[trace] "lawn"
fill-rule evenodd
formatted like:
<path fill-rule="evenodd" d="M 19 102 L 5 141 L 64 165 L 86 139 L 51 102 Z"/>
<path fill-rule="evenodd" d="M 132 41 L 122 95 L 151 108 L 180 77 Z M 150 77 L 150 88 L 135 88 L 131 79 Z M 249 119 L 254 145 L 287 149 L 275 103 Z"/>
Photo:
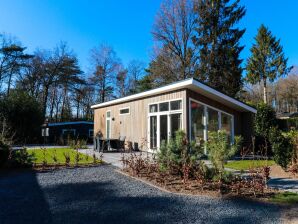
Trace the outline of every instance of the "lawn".
<path fill-rule="evenodd" d="M 276 194 L 269 199 L 272 202 L 283 203 L 294 204 L 298 203 L 298 195 L 297 193 L 287 192 L 282 192 L 284 193 L 280 193 Z"/>
<path fill-rule="evenodd" d="M 28 152 L 33 158 L 33 162 L 37 164 L 42 164 L 45 157 L 46 162 L 50 165 L 54 165 L 55 164 L 53 158 L 55 153 L 56 153 L 57 163 L 60 164 L 65 164 L 65 158 L 64 154 L 68 154 L 69 152 L 70 160 L 70 165 L 74 165 L 75 163 L 75 156 L 77 152 L 75 150 L 68 148 L 51 148 L 49 149 L 38 149 L 28 150 Z M 79 153 L 79 164 L 83 165 L 84 164 L 89 164 L 93 163 L 93 158 L 90 156 L 85 155 L 81 153 Z M 99 160 L 96 162 L 100 162 Z M 45 151 L 45 156 L 44 154 Z"/>
<path fill-rule="evenodd" d="M 238 161 L 234 161 L 228 162 L 225 166 L 225 168 L 229 168 L 237 170 L 247 170 L 251 168 L 255 168 L 260 167 L 267 165 L 270 166 L 275 164 L 276 163 L 272 160 L 267 160 L 269 161 L 263 160 L 240 160 Z"/>

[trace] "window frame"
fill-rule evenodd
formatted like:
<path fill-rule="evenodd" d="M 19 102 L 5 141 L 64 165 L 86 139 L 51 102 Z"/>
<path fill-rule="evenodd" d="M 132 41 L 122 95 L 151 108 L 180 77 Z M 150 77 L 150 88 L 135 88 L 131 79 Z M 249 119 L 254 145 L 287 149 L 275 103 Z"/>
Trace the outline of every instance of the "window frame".
<path fill-rule="evenodd" d="M 62 129 L 62 134 L 63 136 L 65 132 L 69 131 L 73 131 L 75 133 L 72 135 L 76 136 L 76 129 L 70 128 L 69 129 L 65 128 L 66 129 Z"/>
<path fill-rule="evenodd" d="M 173 114 L 181 114 L 181 129 L 184 129 L 184 122 L 183 115 L 184 117 L 183 104 L 183 98 L 176 98 L 174 99 L 166 100 L 151 102 L 153 103 L 148 103 L 147 108 L 148 109 L 147 114 L 148 119 L 147 126 L 147 139 L 151 139 L 150 138 L 150 117 L 153 116 L 157 116 L 157 127 L 161 126 L 160 125 L 160 115 L 167 115 L 168 123 L 168 140 L 169 140 L 172 133 L 170 133 L 171 126 L 170 125 L 170 116 Z M 170 110 L 170 103 L 173 101 L 179 101 L 177 100 L 181 100 L 181 109 L 177 110 Z M 167 111 L 159 111 L 159 105 L 160 103 L 164 103 L 167 102 L 169 103 L 169 110 Z M 161 143 L 160 138 L 160 133 L 158 129 L 157 140 L 157 149 L 159 149 Z M 150 112 L 150 106 L 156 104 L 157 106 L 157 112 Z M 150 146 L 150 141 L 148 140 L 147 144 L 149 149 L 154 151 L 154 149 L 151 149 Z"/>
<path fill-rule="evenodd" d="M 204 117 L 203 117 L 205 129 L 203 130 L 204 132 L 204 141 L 207 141 L 208 139 L 208 108 L 210 108 L 218 112 L 218 120 L 219 130 L 221 130 L 222 126 L 221 121 L 222 123 L 221 115 L 222 113 L 227 115 L 231 117 L 231 142 L 234 142 L 234 119 L 234 115 L 222 110 L 215 107 L 209 105 L 198 100 L 191 98 L 189 98 L 189 108 L 188 106 L 189 112 L 189 119 L 188 117 L 189 130 L 191 133 L 191 118 L 192 114 L 191 109 L 191 103 L 192 101 L 201 105 L 204 106 Z M 191 135 L 189 132 L 189 138 L 191 142 L 193 140 Z M 206 147 L 204 151 L 204 153 L 207 154 Z"/>
<path fill-rule="evenodd" d="M 126 107 L 124 107 L 119 109 L 119 115 L 121 116 L 126 115 L 130 115 L 130 106 Z M 121 113 L 121 110 L 126 110 L 124 109 L 128 109 L 128 113 Z"/>

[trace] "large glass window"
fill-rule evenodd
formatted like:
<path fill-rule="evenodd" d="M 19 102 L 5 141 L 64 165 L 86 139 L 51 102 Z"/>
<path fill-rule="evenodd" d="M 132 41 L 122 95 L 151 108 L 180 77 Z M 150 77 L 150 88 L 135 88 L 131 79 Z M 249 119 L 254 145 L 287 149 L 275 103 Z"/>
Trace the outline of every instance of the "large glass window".
<path fill-rule="evenodd" d="M 150 149 L 155 149 L 159 147 L 163 141 L 167 142 L 170 138 L 175 137 L 175 133 L 182 128 L 182 100 L 180 99 L 164 102 L 158 102 L 154 104 L 149 105 L 149 119 L 148 126 L 149 124 L 148 131 L 148 138 L 151 140 L 149 145 Z"/>
<path fill-rule="evenodd" d="M 226 131 L 229 136 L 233 135 L 232 134 L 232 116 L 229 115 L 224 113 L 221 113 L 221 129 Z"/>
<path fill-rule="evenodd" d="M 150 116 L 150 147 L 151 149 L 155 149 L 157 146 L 157 116 Z"/>
<path fill-rule="evenodd" d="M 221 129 L 226 131 L 233 141 L 233 116 L 212 108 L 206 105 L 204 105 L 194 101 L 190 101 L 190 138 L 200 144 L 202 140 L 206 141 L 208 137 L 208 132 L 218 131 L 220 127 Z"/>
<path fill-rule="evenodd" d="M 217 131 L 219 130 L 219 115 L 218 111 L 215 110 L 210 108 L 207 108 L 208 116 L 208 122 L 207 124 L 208 132 Z"/>
<path fill-rule="evenodd" d="M 175 137 L 175 133 L 182 128 L 182 118 L 181 120 L 182 114 L 180 113 L 176 113 L 178 114 L 171 114 L 170 117 L 170 123 L 171 133 L 171 137 L 173 138 Z"/>
<path fill-rule="evenodd" d="M 191 139 L 194 140 L 199 143 L 203 140 L 204 140 L 204 131 L 205 127 L 204 122 L 204 106 L 196 102 L 192 101 L 191 102 Z"/>

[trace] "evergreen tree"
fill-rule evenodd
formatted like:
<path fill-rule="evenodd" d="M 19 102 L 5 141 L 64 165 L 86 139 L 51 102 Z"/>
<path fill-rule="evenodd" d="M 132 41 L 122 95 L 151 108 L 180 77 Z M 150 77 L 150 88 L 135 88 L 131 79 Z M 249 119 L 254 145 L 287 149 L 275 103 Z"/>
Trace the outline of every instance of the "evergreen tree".
<path fill-rule="evenodd" d="M 199 49 L 199 64 L 196 76 L 200 79 L 207 82 L 211 86 L 229 95 L 234 96 L 240 89 L 242 85 L 241 75 L 243 70 L 241 67 L 242 60 L 238 57 L 243 48 L 239 43 L 240 38 L 244 35 L 245 29 L 235 28 L 235 24 L 245 15 L 245 9 L 243 6 L 239 6 L 239 0 L 230 3 L 230 0 L 198 0 L 198 2 L 195 6 L 195 12 L 197 13 L 196 30 L 196 34 L 193 38 L 194 43 Z"/>
<path fill-rule="evenodd" d="M 263 25 L 261 25 L 255 38 L 255 42 L 250 50 L 252 55 L 248 60 L 246 68 L 247 72 L 246 80 L 251 84 L 255 84 L 262 81 L 263 85 L 263 93 L 264 103 L 267 103 L 267 80 L 273 82 L 277 78 L 289 72 L 291 68 L 287 68 L 287 59 L 284 55 L 282 46 L 280 44 L 280 40 L 277 40 L 268 29 L 268 28 Z"/>

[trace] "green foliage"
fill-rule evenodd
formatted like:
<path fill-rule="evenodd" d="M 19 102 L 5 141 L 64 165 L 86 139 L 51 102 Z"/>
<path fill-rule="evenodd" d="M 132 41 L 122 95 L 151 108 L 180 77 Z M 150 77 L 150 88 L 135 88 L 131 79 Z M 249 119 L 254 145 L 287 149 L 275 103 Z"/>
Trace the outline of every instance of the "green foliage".
<path fill-rule="evenodd" d="M 291 159 L 293 151 L 293 143 L 292 145 L 291 140 L 289 137 L 282 135 L 281 131 L 276 128 L 272 128 L 269 133 L 270 141 L 274 155 L 274 161 L 278 164 L 283 168 L 286 169 Z"/>
<path fill-rule="evenodd" d="M 7 161 L 9 156 L 9 145 L 8 145 L 1 140 L 0 141 L 0 167 L 6 164 Z"/>
<path fill-rule="evenodd" d="M 196 35 L 193 39 L 196 46 L 199 50 L 199 67 L 196 72 L 199 79 L 208 81 L 209 85 L 229 95 L 234 96 L 241 89 L 242 83 L 242 72 L 240 54 L 243 48 L 239 42 L 245 31 L 245 29 L 240 29 L 235 26 L 245 14 L 245 8 L 239 5 L 239 0 L 234 1 L 226 0 L 219 0 L 215 1 L 211 0 L 200 0 L 195 7 L 197 18 L 195 26 Z"/>
<path fill-rule="evenodd" d="M 298 117 L 290 117 L 292 118 L 284 119 L 279 119 L 277 120 L 279 128 L 283 130 L 284 131 L 297 130 L 298 132 Z"/>
<path fill-rule="evenodd" d="M 222 174 L 224 170 L 224 165 L 228 159 L 235 155 L 240 146 L 242 139 L 240 136 L 235 136 L 234 143 L 231 144 L 229 135 L 223 130 L 221 130 L 217 132 L 209 132 L 208 135 L 208 142 L 207 140 L 206 145 L 209 155 L 209 157 L 216 172 L 217 173 Z"/>
<path fill-rule="evenodd" d="M 8 167 L 30 167 L 33 165 L 34 159 L 34 154 L 28 152 L 26 148 L 22 148 L 22 149 L 12 151 L 8 161 L 7 164 Z"/>
<path fill-rule="evenodd" d="M 45 158 L 47 162 L 48 165 L 52 165 L 65 164 L 65 158 L 64 154 L 66 154 L 70 156 L 70 160 L 69 164 L 71 165 L 75 165 L 76 163 L 76 157 L 77 153 L 75 150 L 68 148 L 49 148 L 45 149 Z M 43 162 L 44 158 L 43 149 L 33 149 L 29 151 L 28 150 L 29 155 L 33 158 L 33 160 L 36 164 L 41 165 Z M 88 164 L 92 164 L 92 158 L 93 157 L 79 153 L 80 158 L 78 162 L 79 165 Z M 101 161 L 96 161 L 99 162 Z"/>
<path fill-rule="evenodd" d="M 255 117 L 255 128 L 254 126 L 255 134 L 258 136 L 260 136 L 268 140 L 269 138 L 269 130 L 277 125 L 276 115 L 274 109 L 270 106 L 264 103 L 260 103 L 257 107 L 257 113 Z"/>
<path fill-rule="evenodd" d="M 21 143 L 21 144 L 37 142 L 38 138 L 40 135 L 40 127 L 43 122 L 42 110 L 40 104 L 36 100 L 36 99 L 28 95 L 28 93 L 19 90 L 15 90 L 11 92 L 9 96 L 4 98 L 0 99 L 0 115 L 5 119 L 10 130 L 10 136 L 13 136 L 14 143 Z"/>
<path fill-rule="evenodd" d="M 199 159 L 203 152 L 202 148 L 196 146 L 194 142 L 188 142 L 185 132 L 181 130 L 180 130 L 178 131 L 177 131 L 174 139 L 170 139 L 168 143 L 162 142 L 159 152 L 157 153 L 158 161 L 159 164 L 161 169 L 169 169 L 171 165 L 177 167 L 177 169 L 181 169 L 184 163 L 185 164 L 193 164 Z"/>
<path fill-rule="evenodd" d="M 298 195 L 297 193 L 287 192 L 281 192 L 283 193 L 278 193 L 273 195 L 269 200 L 272 202 L 282 203 L 293 204 L 293 205 L 298 203 Z"/>
<path fill-rule="evenodd" d="M 237 170 L 249 170 L 251 168 L 257 168 L 261 167 L 274 165 L 276 163 L 272 160 L 241 160 L 237 161 L 233 161 L 229 162 L 224 166 L 227 168 L 229 168 Z"/>
<path fill-rule="evenodd" d="M 255 42 L 251 49 L 251 57 L 247 60 L 247 64 L 246 68 L 247 72 L 246 80 L 251 84 L 255 84 L 263 81 L 264 89 L 264 102 L 267 103 L 267 96 L 266 83 L 268 79 L 271 83 L 277 78 L 289 72 L 290 68 L 287 68 L 287 59 L 284 55 L 282 46 L 280 44 L 280 40 L 278 40 L 274 37 L 269 29 L 262 24 L 258 30 L 258 34 L 255 38 Z"/>

